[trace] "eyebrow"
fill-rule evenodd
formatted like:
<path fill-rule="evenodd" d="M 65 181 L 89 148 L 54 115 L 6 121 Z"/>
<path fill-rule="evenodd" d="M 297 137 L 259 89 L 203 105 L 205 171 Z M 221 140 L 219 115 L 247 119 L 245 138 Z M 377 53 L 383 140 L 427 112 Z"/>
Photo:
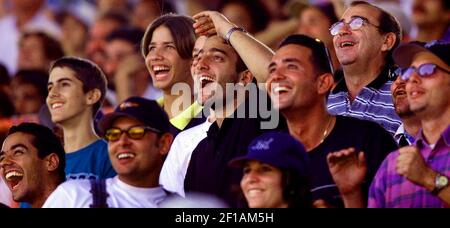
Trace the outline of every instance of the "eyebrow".
<path fill-rule="evenodd" d="M 14 150 L 20 148 L 24 148 L 22 149 L 28 150 L 28 147 L 25 145 L 21 143 L 19 143 L 14 145 L 13 145 L 10 150 Z M 6 153 L 6 152 L 2 150 L 1 152 L 0 150 L 0 155 L 2 155 Z"/>
<path fill-rule="evenodd" d="M 73 80 L 69 78 L 65 77 L 63 78 L 61 78 L 56 81 L 56 83 L 60 83 L 66 81 L 72 82 Z M 46 85 L 50 86 L 48 85 L 53 85 L 53 82 L 47 82 L 49 83 Z"/>
<path fill-rule="evenodd" d="M 169 44 L 173 44 L 176 42 L 172 41 L 168 41 L 170 42 L 162 42 L 163 45 Z M 155 42 L 151 42 L 149 45 L 149 46 L 158 44 Z"/>
<path fill-rule="evenodd" d="M 285 58 L 284 60 L 283 58 L 281 62 L 284 63 L 289 63 L 293 62 L 297 63 L 301 63 L 301 61 L 296 58 Z M 275 62 L 271 62 L 268 67 L 269 70 L 272 67 L 276 66 L 276 63 Z"/>

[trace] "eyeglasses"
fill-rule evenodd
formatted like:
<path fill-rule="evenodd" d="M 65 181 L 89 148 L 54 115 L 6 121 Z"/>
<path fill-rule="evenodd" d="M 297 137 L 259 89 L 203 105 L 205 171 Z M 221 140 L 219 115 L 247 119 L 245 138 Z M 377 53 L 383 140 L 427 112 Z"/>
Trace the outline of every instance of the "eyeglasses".
<path fill-rule="evenodd" d="M 353 30 L 357 30 L 361 28 L 364 24 L 364 23 L 369 24 L 379 29 L 379 26 L 373 24 L 368 21 L 368 19 L 360 16 L 355 16 L 347 23 L 342 20 L 333 24 L 330 28 L 329 30 L 332 36 L 334 36 L 338 35 L 340 30 L 346 25 L 344 24 L 348 24 L 352 31 Z"/>
<path fill-rule="evenodd" d="M 400 76 L 402 80 L 407 81 L 412 75 L 415 71 L 420 77 L 424 78 L 428 77 L 434 74 L 437 68 L 447 73 L 450 73 L 450 71 L 447 70 L 435 64 L 429 63 L 425 63 L 416 68 L 417 67 L 409 67 L 405 69 L 402 69 L 400 73 Z"/>
<path fill-rule="evenodd" d="M 154 128 L 150 127 L 135 126 L 130 128 L 126 130 L 124 130 L 117 128 L 111 128 L 107 130 L 105 136 L 104 136 L 107 141 L 112 142 L 119 140 L 122 134 L 122 133 L 126 133 L 129 138 L 137 140 L 142 139 L 146 133 L 146 132 L 151 131 L 151 132 L 160 133 L 160 131 Z"/>

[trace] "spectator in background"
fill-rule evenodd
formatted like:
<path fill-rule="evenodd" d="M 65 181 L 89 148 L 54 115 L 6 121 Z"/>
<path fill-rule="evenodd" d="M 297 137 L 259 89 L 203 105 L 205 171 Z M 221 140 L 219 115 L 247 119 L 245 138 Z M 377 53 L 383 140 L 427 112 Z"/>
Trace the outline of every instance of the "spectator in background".
<path fill-rule="evenodd" d="M 339 61 L 342 66 L 344 77 L 331 92 L 328 98 L 328 110 L 331 114 L 348 116 L 371 121 L 378 123 L 393 135 L 401 123 L 400 119 L 396 113 L 393 105 L 390 90 L 391 84 L 395 77 L 395 66 L 392 59 L 392 51 L 397 47 L 401 40 L 401 31 L 400 26 L 394 17 L 381 9 L 367 2 L 361 1 L 355 1 L 351 5 L 345 12 L 340 21 L 331 26 L 330 31 L 333 36 L 334 47 Z"/>
<path fill-rule="evenodd" d="M 45 100 L 48 94 L 47 88 L 48 74 L 46 71 L 36 70 L 19 70 L 13 78 L 11 83 L 12 95 L 11 99 L 14 105 L 15 113 L 16 115 L 27 114 L 36 114 L 40 111 L 41 106 L 45 104 Z"/>
<path fill-rule="evenodd" d="M 145 31 L 146 29 L 151 23 L 153 21 L 158 17 L 163 14 L 171 12 L 170 10 L 166 8 L 162 9 L 162 1 L 160 0 L 141 0 L 133 7 L 133 11 L 131 17 L 131 24 Z M 164 6 L 168 3 L 166 2 L 165 1 Z"/>
<path fill-rule="evenodd" d="M 56 188 L 60 184 L 65 181 L 65 155 L 63 147 L 58 139 L 50 129 L 34 123 L 24 123 L 17 126 L 13 126 L 10 130 L 7 137 L 4 142 L 0 154 L 0 173 L 2 178 L 7 184 L 12 193 L 13 199 L 18 202 L 23 202 L 28 203 L 35 208 L 40 208 L 44 203 L 47 198 Z"/>
<path fill-rule="evenodd" d="M 264 30 L 267 26 L 269 22 L 270 18 L 269 14 L 264 6 L 257 0 L 248 0 L 244 1 L 238 0 L 224 0 L 219 8 L 220 12 L 233 23 L 240 27 L 244 28 L 247 31 L 252 34 L 255 34 Z"/>
<path fill-rule="evenodd" d="M 126 26 L 115 30 L 106 38 L 107 42 L 105 48 L 107 60 L 104 66 L 105 72 L 108 78 L 109 89 L 108 92 L 112 92 L 111 89 L 114 89 L 116 93 L 116 101 L 120 103 L 129 97 L 134 96 L 139 96 L 155 100 L 162 96 L 162 92 L 152 86 L 151 78 L 146 68 L 144 59 L 142 57 L 139 52 L 140 42 L 144 34 L 144 31 L 136 27 L 130 27 Z"/>
<path fill-rule="evenodd" d="M 59 37 L 60 33 L 60 30 L 57 24 L 46 16 L 44 11 L 45 7 L 45 0 L 11 0 L 12 8 L 11 14 L 0 19 L 0 31 L 2 31 L 0 38 L 0 62 L 4 64 L 12 75 L 16 73 L 18 65 L 17 66 L 20 34 L 25 31 L 36 30 L 44 31 L 55 37 Z"/>
<path fill-rule="evenodd" d="M 243 168 L 243 176 L 240 185 L 249 208 L 312 208 L 312 199 L 310 190 L 308 166 L 309 164 L 308 156 L 303 146 L 295 139 L 287 133 L 270 132 L 262 135 L 254 139 L 248 147 L 248 153 L 244 156 L 233 159 L 229 163 L 230 167 Z"/>
<path fill-rule="evenodd" d="M 86 49 L 85 53 L 87 58 L 97 64 L 102 70 L 106 60 L 106 56 L 104 48 L 106 41 L 106 37 L 114 30 L 120 27 L 125 26 L 129 24 L 129 20 L 126 15 L 122 13 L 114 11 L 110 11 L 100 15 L 90 28 L 89 33 L 89 37 L 88 41 L 86 45 Z"/>
<path fill-rule="evenodd" d="M 61 27 L 62 34 L 61 39 L 61 45 L 63 49 L 65 54 L 70 56 L 85 57 L 85 51 L 89 36 L 89 29 L 91 25 L 91 21 L 86 21 L 80 18 L 82 16 L 78 16 L 71 12 L 67 11 L 63 11 L 57 15 L 57 20 Z"/>
<path fill-rule="evenodd" d="M 332 62 L 334 70 L 340 69 L 340 64 L 336 56 L 336 53 L 333 44 L 333 36 L 330 34 L 329 29 L 332 25 L 338 21 L 338 19 L 335 14 L 333 5 L 330 3 L 322 3 L 314 5 L 306 5 L 299 13 L 299 23 L 297 33 L 306 35 L 315 38 L 317 38 L 324 42 L 329 52 Z M 337 77 L 335 81 L 337 82 L 341 77 Z M 342 72 L 338 74 L 342 77 Z"/>
<path fill-rule="evenodd" d="M 94 129 L 94 119 L 104 100 L 106 89 L 106 77 L 99 67 L 90 61 L 73 57 L 64 57 L 54 62 L 50 69 L 48 85 L 48 96 L 46 101 L 50 112 L 52 121 L 61 126 L 64 136 L 64 148 L 66 152 L 66 171 L 67 179 L 88 179 L 105 178 L 114 176 L 115 174 L 108 156 L 107 143 L 103 140 L 99 138 Z"/>
<path fill-rule="evenodd" d="M 48 71 L 51 63 L 57 59 L 61 58 L 64 54 L 63 50 L 59 41 L 53 38 L 49 35 L 43 32 L 36 31 L 34 32 L 24 32 L 19 42 L 18 65 L 18 70 L 39 70 Z"/>
<path fill-rule="evenodd" d="M 167 14 L 159 17 L 148 27 L 142 40 L 141 47 L 141 51 L 144 57 L 147 68 L 152 78 L 153 86 L 163 91 L 163 97 L 157 101 L 164 109 L 170 118 L 171 126 L 170 132 L 175 136 L 181 131 L 197 125 L 204 122 L 205 118 L 202 115 L 202 107 L 195 100 L 192 92 L 193 84 L 193 79 L 190 72 L 190 67 L 192 63 L 192 52 L 196 37 L 193 27 L 194 20 L 188 17 L 174 14 Z M 182 83 L 183 89 L 188 89 L 189 94 L 179 93 L 175 95 L 172 91 L 173 86 L 178 83 Z M 176 100 L 183 102 L 182 108 L 176 106 Z M 192 104 L 186 108 L 187 104 Z"/>
<path fill-rule="evenodd" d="M 5 66 L 1 64 L 0 65 L 0 119 L 3 118 L 11 116 L 14 114 L 14 107 L 11 100 L 10 101 L 10 97 L 12 93 L 11 89 L 10 84 L 11 79 Z M 6 130 L 8 129 L 3 129 Z"/>
<path fill-rule="evenodd" d="M 446 0 L 414 0 L 412 8 L 412 20 L 416 25 L 418 29 L 418 33 L 415 39 L 416 40 L 425 42 L 435 40 L 443 39 L 450 42 L 450 1 Z"/>

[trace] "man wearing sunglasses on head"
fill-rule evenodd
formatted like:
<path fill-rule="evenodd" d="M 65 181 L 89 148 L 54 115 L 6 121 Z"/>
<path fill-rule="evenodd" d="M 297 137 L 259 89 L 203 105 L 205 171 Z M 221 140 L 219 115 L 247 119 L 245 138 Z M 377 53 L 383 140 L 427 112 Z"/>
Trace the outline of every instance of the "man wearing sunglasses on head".
<path fill-rule="evenodd" d="M 398 21 L 391 15 L 383 10 L 364 1 L 354 1 L 344 13 L 341 20 L 331 26 L 330 32 L 333 37 L 333 42 L 337 57 L 342 67 L 344 78 L 340 80 L 330 94 L 327 106 L 330 114 L 348 116 L 371 121 L 378 123 L 393 135 L 401 123 L 401 121 L 394 108 L 390 91 L 390 87 L 394 78 L 394 64 L 392 58 L 392 51 L 397 47 L 401 40 L 401 30 Z"/>
<path fill-rule="evenodd" d="M 109 155 L 114 169 L 118 175 L 103 181 L 96 181 L 78 180 L 67 182 L 58 187 L 45 203 L 43 207 L 66 207 L 70 208 L 91 207 L 157 207 L 159 203 L 165 199 L 167 195 L 166 191 L 159 185 L 159 176 L 163 163 L 172 143 L 173 137 L 169 132 L 169 120 L 167 115 L 155 101 L 137 97 L 131 97 L 118 106 L 113 113 L 105 115 L 99 122 L 99 127 L 108 143 Z"/>
<path fill-rule="evenodd" d="M 416 142 L 411 146 L 402 148 L 392 153 L 387 157 L 378 171 L 369 192 L 369 207 L 450 207 L 450 189 L 449 185 L 450 169 L 450 130 L 450 43 L 434 41 L 426 44 L 414 42 L 400 46 L 394 53 L 394 59 L 401 68 L 401 79 L 406 81 L 406 91 L 411 110 L 421 119 L 422 129 L 416 138 Z"/>

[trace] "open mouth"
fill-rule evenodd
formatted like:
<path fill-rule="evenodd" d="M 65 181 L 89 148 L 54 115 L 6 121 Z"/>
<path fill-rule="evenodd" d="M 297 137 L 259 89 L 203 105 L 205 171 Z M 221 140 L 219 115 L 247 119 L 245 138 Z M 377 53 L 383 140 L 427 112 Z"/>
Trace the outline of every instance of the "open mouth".
<path fill-rule="evenodd" d="M 64 105 L 63 104 L 62 102 L 56 102 L 51 104 L 51 108 L 52 110 L 60 108 Z"/>
<path fill-rule="evenodd" d="M 291 87 L 284 85 L 277 85 L 273 87 L 272 88 L 272 94 L 274 94 L 278 95 L 286 93 L 290 91 L 291 89 Z"/>
<path fill-rule="evenodd" d="M 15 190 L 22 180 L 24 175 L 24 174 L 18 171 L 14 170 L 6 172 L 5 173 L 5 179 L 11 190 Z"/>
<path fill-rule="evenodd" d="M 124 153 L 120 153 L 116 155 L 117 159 L 120 160 L 126 160 L 133 159 L 136 155 L 134 153 L 126 152 Z"/>
<path fill-rule="evenodd" d="M 351 47 L 352 47 L 356 44 L 354 42 L 348 41 L 343 41 L 345 42 L 341 42 L 339 45 L 340 48 Z"/>
<path fill-rule="evenodd" d="M 167 75 L 170 70 L 171 69 L 167 66 L 154 66 L 153 69 L 154 74 L 155 72 L 155 76 L 158 80 L 158 78 L 161 78 Z"/>
<path fill-rule="evenodd" d="M 199 80 L 200 82 L 201 88 L 203 88 L 207 86 L 209 84 L 214 82 L 214 79 L 212 77 L 208 76 L 201 76 Z"/>

